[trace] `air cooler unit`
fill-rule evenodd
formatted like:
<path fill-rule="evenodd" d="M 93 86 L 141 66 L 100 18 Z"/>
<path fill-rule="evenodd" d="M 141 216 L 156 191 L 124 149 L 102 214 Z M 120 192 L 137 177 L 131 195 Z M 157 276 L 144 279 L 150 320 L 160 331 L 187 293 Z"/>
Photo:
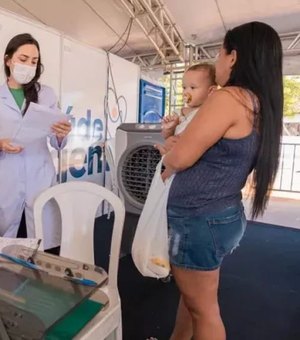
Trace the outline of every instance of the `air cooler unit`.
<path fill-rule="evenodd" d="M 160 124 L 146 124 L 126 123 L 119 126 L 116 133 L 116 169 L 117 181 L 120 192 L 124 200 L 126 211 L 131 213 L 140 214 L 145 202 L 147 195 L 157 164 L 161 158 L 160 153 L 154 148 L 154 144 L 160 143 L 164 143 L 161 133 L 161 128 Z"/>

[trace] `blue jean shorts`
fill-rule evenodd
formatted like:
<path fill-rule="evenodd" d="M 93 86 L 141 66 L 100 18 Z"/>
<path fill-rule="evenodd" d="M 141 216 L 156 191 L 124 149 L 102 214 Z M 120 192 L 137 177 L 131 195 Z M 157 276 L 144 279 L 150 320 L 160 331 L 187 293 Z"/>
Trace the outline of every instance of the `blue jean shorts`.
<path fill-rule="evenodd" d="M 244 234 L 246 227 L 246 219 L 242 204 L 237 204 L 217 213 L 204 214 L 193 216 L 184 216 L 182 212 L 172 208 L 168 208 L 169 242 L 169 249 L 170 263 L 176 266 L 189 269 L 207 271 L 219 268 L 225 256 L 233 251 L 238 245 Z"/>

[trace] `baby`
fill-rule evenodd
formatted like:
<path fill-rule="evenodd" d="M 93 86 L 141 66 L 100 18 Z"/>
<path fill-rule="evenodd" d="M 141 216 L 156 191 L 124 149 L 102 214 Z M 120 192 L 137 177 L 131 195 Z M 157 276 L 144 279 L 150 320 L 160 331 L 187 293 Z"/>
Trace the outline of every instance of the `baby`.
<path fill-rule="evenodd" d="M 181 110 L 180 114 L 173 114 L 165 117 L 162 122 L 162 135 L 166 141 L 164 145 L 158 145 L 156 146 L 162 155 L 169 151 L 176 142 L 178 137 L 190 122 L 206 99 L 217 87 L 215 80 L 215 69 L 213 65 L 206 63 L 199 63 L 201 64 L 196 64 L 188 68 L 184 74 L 183 79 L 183 98 L 185 105 Z"/>

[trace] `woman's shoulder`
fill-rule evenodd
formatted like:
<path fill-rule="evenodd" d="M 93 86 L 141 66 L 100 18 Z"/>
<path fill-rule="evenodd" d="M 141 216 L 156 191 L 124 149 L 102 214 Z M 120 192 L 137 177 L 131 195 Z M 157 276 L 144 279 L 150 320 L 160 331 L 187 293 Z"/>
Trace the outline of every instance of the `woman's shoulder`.
<path fill-rule="evenodd" d="M 226 94 L 231 96 L 236 97 L 242 98 L 248 95 L 251 91 L 238 86 L 226 86 L 219 89 L 215 92 L 218 92 L 226 95 Z"/>
<path fill-rule="evenodd" d="M 241 87 L 235 86 L 226 86 L 215 91 L 216 97 L 222 98 L 228 101 L 235 102 L 251 111 L 256 111 L 256 109 L 259 105 L 258 104 L 258 100 L 255 94 L 250 90 Z"/>
<path fill-rule="evenodd" d="M 231 87 L 227 86 L 218 89 L 215 91 L 208 97 L 207 102 L 217 105 L 219 104 L 220 105 L 224 107 L 225 108 L 229 105 L 235 105 L 238 103 L 242 103 L 243 101 L 244 94 L 244 90 L 238 87 Z M 226 103 L 225 107 L 224 106 Z"/>

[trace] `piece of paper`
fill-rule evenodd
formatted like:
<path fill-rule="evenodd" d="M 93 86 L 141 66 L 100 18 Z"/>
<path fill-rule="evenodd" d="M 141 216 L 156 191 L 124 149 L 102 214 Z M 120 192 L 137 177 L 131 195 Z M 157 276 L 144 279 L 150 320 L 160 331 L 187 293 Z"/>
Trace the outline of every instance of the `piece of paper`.
<path fill-rule="evenodd" d="M 61 113 L 58 109 L 50 109 L 47 107 L 31 102 L 26 113 L 18 130 L 17 130 L 13 139 L 13 142 L 18 145 L 25 146 L 38 140 L 46 137 L 51 134 L 51 126 L 59 121 L 70 119 L 66 114 Z"/>
<path fill-rule="evenodd" d="M 4 247 L 11 245 L 20 245 L 28 247 L 34 249 L 36 248 L 38 243 L 38 239 L 26 238 L 14 238 L 0 237 L 0 251 L 1 253 Z"/>

